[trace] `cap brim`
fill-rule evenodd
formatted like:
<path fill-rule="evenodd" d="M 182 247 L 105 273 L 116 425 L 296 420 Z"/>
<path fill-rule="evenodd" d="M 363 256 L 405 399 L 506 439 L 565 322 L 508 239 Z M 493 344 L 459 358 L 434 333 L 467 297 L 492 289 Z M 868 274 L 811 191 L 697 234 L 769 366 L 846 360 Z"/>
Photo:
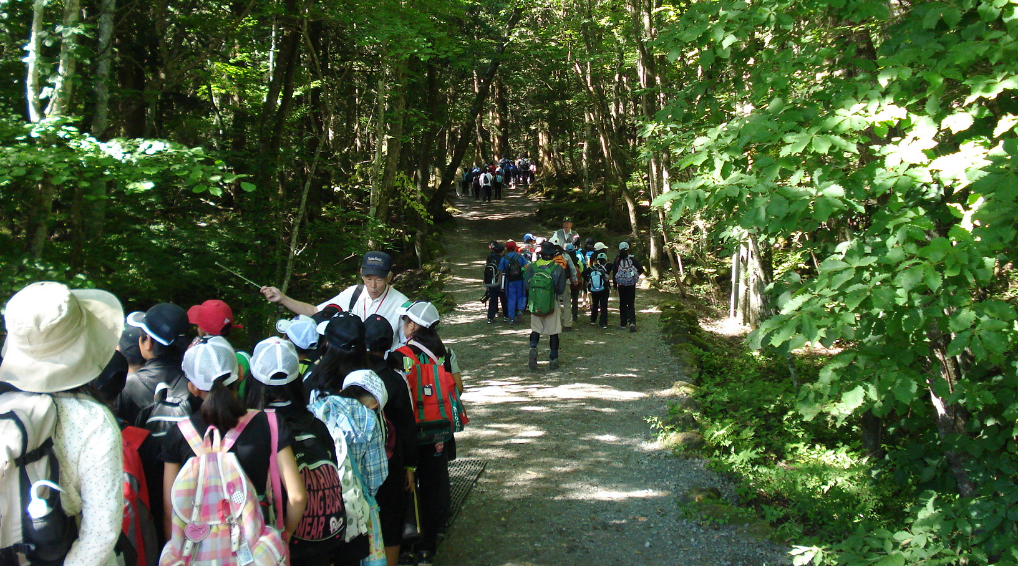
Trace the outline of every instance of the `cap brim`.
<path fill-rule="evenodd" d="M 370 267 L 362 267 L 361 272 L 362 275 L 372 275 L 382 277 L 387 277 L 391 270 L 384 270 L 380 268 Z"/>
<path fill-rule="evenodd" d="M 62 350 L 46 359 L 38 359 L 30 356 L 19 349 L 17 341 L 8 336 L 4 344 L 3 362 L 0 366 L 0 381 L 9 383 L 23 391 L 38 393 L 51 393 L 70 390 L 85 385 L 100 375 L 111 359 L 117 346 L 124 323 L 123 309 L 119 301 L 113 294 L 100 290 L 71 290 L 82 308 L 84 317 L 83 330 Z"/>
<path fill-rule="evenodd" d="M 127 316 L 126 323 L 130 325 L 144 330 L 147 335 L 160 344 L 164 346 L 169 346 L 172 342 L 167 342 L 149 329 L 146 323 L 146 316 L 144 312 L 136 311 Z"/>
<path fill-rule="evenodd" d="M 192 324 L 199 324 L 198 316 L 200 312 L 201 307 L 200 305 L 196 305 L 189 308 L 187 312 L 188 321 Z"/>

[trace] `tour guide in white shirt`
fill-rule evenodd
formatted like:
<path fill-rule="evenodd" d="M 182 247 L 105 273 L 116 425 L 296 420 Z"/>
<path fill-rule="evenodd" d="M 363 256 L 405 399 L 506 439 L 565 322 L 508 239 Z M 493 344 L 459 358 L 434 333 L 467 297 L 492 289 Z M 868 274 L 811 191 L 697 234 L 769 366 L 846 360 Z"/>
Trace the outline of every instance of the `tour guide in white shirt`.
<path fill-rule="evenodd" d="M 292 299 L 273 286 L 264 286 L 260 290 L 268 301 L 280 304 L 296 314 L 310 316 L 331 305 L 338 307 L 342 311 L 350 311 L 364 321 L 369 315 L 379 314 L 388 320 L 394 329 L 393 348 L 400 346 L 400 321 L 399 308 L 408 300 L 406 296 L 388 285 L 392 279 L 392 258 L 384 252 L 371 251 L 364 255 L 360 272 L 363 283 L 362 293 L 351 303 L 358 286 L 352 285 L 334 297 L 316 306 Z"/>

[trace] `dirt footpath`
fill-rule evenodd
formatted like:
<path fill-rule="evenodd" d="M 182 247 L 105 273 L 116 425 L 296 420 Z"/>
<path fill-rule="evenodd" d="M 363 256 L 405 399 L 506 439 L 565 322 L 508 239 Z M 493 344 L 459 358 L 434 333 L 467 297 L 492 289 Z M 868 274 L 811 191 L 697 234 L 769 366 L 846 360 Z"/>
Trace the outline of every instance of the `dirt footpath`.
<path fill-rule="evenodd" d="M 515 191 L 506 191 L 506 201 L 482 204 L 461 196 L 456 231 L 446 235 L 452 277 L 447 286 L 460 306 L 444 318 L 440 331 L 445 342 L 455 348 L 463 371 L 470 424 L 457 438 L 459 456 L 486 459 L 486 467 L 440 547 L 435 564 L 443 566 L 525 566 L 674 564 L 735 565 L 788 564 L 787 549 L 742 535 L 734 528 L 704 528 L 682 518 L 680 497 L 691 488 L 724 485 L 700 460 L 675 457 L 657 446 L 646 416 L 664 414 L 669 386 L 681 376 L 659 334 L 657 303 L 665 297 L 655 291 L 637 290 L 637 334 L 618 328 L 617 297 L 611 297 L 608 330 L 591 325 L 583 313 L 571 332 L 561 334 L 560 369 L 550 372 L 546 337 L 539 346 L 539 371 L 527 369 L 529 324 L 486 323 L 480 280 L 489 240 L 521 239 L 524 232 L 545 233 L 532 219 L 533 205 Z"/>

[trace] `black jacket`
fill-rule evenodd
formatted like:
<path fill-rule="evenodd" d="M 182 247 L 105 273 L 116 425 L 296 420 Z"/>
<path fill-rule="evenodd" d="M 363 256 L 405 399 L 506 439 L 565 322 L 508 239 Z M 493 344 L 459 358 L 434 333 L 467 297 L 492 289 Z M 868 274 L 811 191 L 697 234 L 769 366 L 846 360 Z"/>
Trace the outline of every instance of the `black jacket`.
<path fill-rule="evenodd" d="M 153 403 L 156 387 L 161 383 L 165 383 L 170 386 L 169 396 L 178 397 L 190 397 L 187 387 L 188 381 L 181 368 L 182 358 L 178 357 L 161 358 L 148 360 L 144 366 L 135 373 L 128 375 L 124 389 L 118 398 L 117 409 L 118 416 L 128 423 L 145 428 L 143 423 L 139 425 L 136 421 L 141 410 Z"/>

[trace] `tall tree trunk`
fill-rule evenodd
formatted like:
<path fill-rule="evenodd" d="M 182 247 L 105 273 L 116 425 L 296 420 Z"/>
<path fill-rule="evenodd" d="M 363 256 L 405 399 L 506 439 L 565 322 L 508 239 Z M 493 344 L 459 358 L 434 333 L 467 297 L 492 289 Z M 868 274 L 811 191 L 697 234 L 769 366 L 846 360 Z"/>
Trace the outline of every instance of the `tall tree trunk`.
<path fill-rule="evenodd" d="M 439 106 L 439 83 L 437 69 L 430 59 L 426 64 L 427 100 L 425 110 L 425 124 L 417 158 L 417 195 L 422 196 L 427 195 L 430 187 L 432 170 L 437 156 L 444 158 L 443 153 L 434 151 L 434 141 L 437 135 Z M 414 238 L 414 248 L 419 267 L 431 259 L 427 246 L 427 234 L 430 219 L 424 214 L 419 213 Z"/>
<path fill-rule="evenodd" d="M 378 224 L 386 224 L 389 220 L 390 205 L 395 189 L 395 180 L 399 170 L 402 153 L 407 88 L 405 83 L 408 60 L 404 57 L 393 64 L 391 68 L 392 77 L 386 98 L 388 98 L 388 118 L 385 122 L 389 130 L 383 130 L 384 138 L 376 141 L 384 147 L 384 162 L 378 198 L 373 217 Z M 379 242 L 373 242 L 373 247 L 377 246 Z"/>
<path fill-rule="evenodd" d="M 75 78 L 76 62 L 77 32 L 66 32 L 62 34 L 57 75 L 46 112 L 46 116 L 56 116 L 66 114 L 71 103 Z M 80 0 L 64 0 L 64 8 L 62 22 L 63 30 L 70 30 L 76 27 L 81 15 Z"/>
<path fill-rule="evenodd" d="M 927 387 L 934 410 L 937 431 L 942 443 L 948 447 L 956 444 L 961 439 L 965 438 L 965 416 L 960 406 L 951 402 L 937 391 L 946 390 L 950 395 L 955 392 L 960 374 L 960 368 L 957 358 L 946 355 L 950 336 L 936 328 L 931 328 L 928 332 L 930 347 L 930 357 L 934 363 L 927 379 Z M 945 458 L 956 483 L 956 489 L 961 497 L 972 497 L 975 493 L 975 483 L 968 473 L 968 457 L 962 452 L 949 448 L 945 448 Z"/>
<path fill-rule="evenodd" d="M 96 60 L 95 83 L 94 87 L 96 108 L 91 130 L 93 135 L 100 139 L 106 139 L 106 134 L 108 127 L 109 101 L 109 86 L 112 68 L 113 56 L 113 42 L 114 18 L 116 7 L 116 0 L 101 0 L 98 31 L 98 51 Z"/>
<path fill-rule="evenodd" d="M 503 78 L 497 77 L 494 82 L 496 110 L 495 113 L 495 122 L 497 130 L 495 151 L 499 159 L 509 157 L 510 150 L 509 143 L 509 134 L 508 130 L 510 122 L 508 104 L 505 94 L 505 88 Z"/>
<path fill-rule="evenodd" d="M 28 43 L 26 47 L 27 55 L 25 60 L 27 65 L 26 86 L 26 96 L 30 121 L 34 123 L 42 120 L 45 116 L 41 98 L 40 74 L 42 38 L 42 29 L 45 11 L 46 0 L 35 0 L 33 4 L 33 16 Z"/>

